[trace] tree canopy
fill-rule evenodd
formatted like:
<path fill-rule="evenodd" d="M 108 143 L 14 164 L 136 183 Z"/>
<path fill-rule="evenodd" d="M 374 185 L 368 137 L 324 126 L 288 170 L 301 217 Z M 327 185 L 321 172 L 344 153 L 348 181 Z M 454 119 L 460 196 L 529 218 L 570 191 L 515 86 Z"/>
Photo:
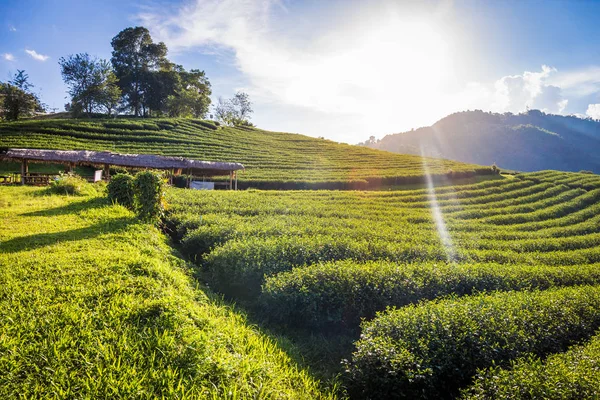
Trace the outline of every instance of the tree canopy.
<path fill-rule="evenodd" d="M 76 115 L 86 112 L 89 116 L 92 112 L 106 112 L 109 116 L 115 108 L 119 101 L 121 96 L 121 91 L 118 85 L 118 80 L 111 67 L 108 61 L 95 58 L 86 53 L 79 53 L 81 54 L 71 55 L 66 58 L 60 58 L 59 63 L 64 82 L 69 86 L 69 93 L 72 97 L 71 106 L 71 111 Z"/>
<path fill-rule="evenodd" d="M 31 90 L 34 86 L 29 81 L 29 77 L 24 70 L 18 70 L 11 80 L 7 82 L 0 82 L 0 117 L 7 120 L 17 120 L 24 117 L 28 117 L 33 115 L 37 112 L 44 112 L 44 106 L 36 95 Z"/>

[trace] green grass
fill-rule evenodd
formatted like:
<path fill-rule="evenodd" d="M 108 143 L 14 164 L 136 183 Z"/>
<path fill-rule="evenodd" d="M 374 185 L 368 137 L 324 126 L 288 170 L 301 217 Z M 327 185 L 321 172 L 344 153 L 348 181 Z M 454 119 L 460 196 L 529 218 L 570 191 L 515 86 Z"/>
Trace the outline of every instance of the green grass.
<path fill-rule="evenodd" d="M 295 134 L 271 132 L 253 128 L 218 127 L 211 122 L 185 119 L 110 119 L 91 120 L 52 119 L 48 120 L 30 120 L 0 124 L 0 148 L 34 148 L 107 150 L 124 153 L 144 153 L 186 157 L 203 160 L 241 162 L 247 169 L 239 175 L 240 187 L 257 187 L 269 189 L 336 188 L 387 188 L 402 184 L 422 184 L 425 167 L 436 180 L 473 178 L 477 175 L 490 175 L 491 168 L 451 161 L 396 154 Z"/>
<path fill-rule="evenodd" d="M 27 187 L 0 187 L 0 346 L 0 398 L 231 398 L 313 399 L 333 397 L 305 372 L 296 365 L 276 343 L 247 322 L 246 318 L 205 292 L 191 277 L 188 265 L 174 254 L 161 233 L 151 225 L 139 223 L 131 212 L 120 206 L 113 206 L 101 197 L 45 195 L 46 190 Z"/>

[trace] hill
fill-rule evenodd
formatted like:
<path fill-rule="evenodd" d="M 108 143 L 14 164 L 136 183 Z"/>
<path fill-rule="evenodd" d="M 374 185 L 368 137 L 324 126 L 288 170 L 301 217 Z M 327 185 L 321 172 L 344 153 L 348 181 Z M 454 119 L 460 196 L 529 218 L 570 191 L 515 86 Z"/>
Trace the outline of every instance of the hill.
<path fill-rule="evenodd" d="M 0 124 L 0 147 L 27 148 L 106 150 L 124 153 L 144 153 L 186 157 L 203 160 L 240 162 L 245 165 L 246 171 L 240 175 L 240 187 L 283 188 L 362 188 L 422 181 L 425 166 L 433 177 L 459 177 L 491 173 L 490 168 L 459 162 L 402 155 L 338 143 L 297 134 L 271 132 L 253 128 L 237 128 L 216 126 L 214 122 L 186 119 L 124 119 L 88 120 L 63 119 L 31 120 Z"/>
<path fill-rule="evenodd" d="M 342 373 L 352 398 L 400 398 L 411 399 L 456 398 L 461 390 L 470 387 L 474 398 L 494 398 L 495 389 L 508 394 L 517 385 L 523 393 L 540 393 L 546 383 L 555 388 L 542 398 L 594 398 L 600 378 L 596 368 L 576 367 L 579 360 L 588 366 L 600 363 L 597 331 L 600 324 L 600 175 L 544 171 L 472 184 L 397 191 L 258 191 L 201 193 L 176 188 L 167 192 L 170 209 L 165 224 L 185 255 L 197 261 L 210 287 L 253 313 L 253 319 L 295 342 L 314 366 L 332 368 L 332 374 Z M 530 378 L 530 370 L 543 371 L 553 382 Z M 544 359 L 552 354 L 547 369 L 534 356 Z M 519 370 L 510 372 L 510 364 L 519 359 Z M 502 376 L 500 390 L 496 385 L 495 376 Z M 584 347 L 572 351 L 568 348 L 575 343 Z"/>
<path fill-rule="evenodd" d="M 576 117 L 546 114 L 536 110 L 531 110 L 522 114 L 500 114 L 477 111 L 469 111 L 456 113 L 442 119 L 430 127 L 426 127 L 407 132 L 387 135 L 379 141 L 368 145 L 372 148 L 406 154 L 416 154 L 434 157 L 439 157 L 484 165 L 496 164 L 502 168 L 524 171 L 531 171 L 549 169 L 571 171 L 590 170 L 600 174 L 600 154 L 597 150 L 600 146 L 600 122 Z"/>

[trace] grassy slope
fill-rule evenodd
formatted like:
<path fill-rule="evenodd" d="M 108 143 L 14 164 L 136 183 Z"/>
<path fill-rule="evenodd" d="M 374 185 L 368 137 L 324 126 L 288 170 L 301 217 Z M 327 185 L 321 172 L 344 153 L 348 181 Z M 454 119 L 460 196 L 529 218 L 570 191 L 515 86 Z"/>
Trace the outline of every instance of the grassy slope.
<path fill-rule="evenodd" d="M 323 396 L 314 380 L 297 368 L 281 350 L 245 322 L 243 317 L 209 299 L 200 288 L 195 287 L 182 261 L 171 254 L 163 236 L 151 226 L 138 223 L 130 212 L 121 207 L 107 205 L 103 199 L 95 197 L 42 196 L 39 188 L 0 187 L 0 355 L 0 398 L 161 398 L 318 398 Z"/>
<path fill-rule="evenodd" d="M 203 121 L 179 119 L 62 120 L 21 121 L 14 123 L 0 123 L 0 147 L 106 150 L 128 153 L 149 153 L 188 157 L 197 159 L 242 162 L 248 169 L 239 177 L 242 183 L 257 185 L 261 183 L 281 184 L 281 182 L 354 182 L 365 185 L 367 181 L 372 185 L 402 183 L 420 180 L 424 173 L 423 159 L 418 156 L 399 155 L 300 135 L 265 131 L 259 129 L 219 127 Z M 425 159 L 430 174 L 446 174 L 450 171 L 469 174 L 489 172 L 489 168 L 445 160 Z"/>

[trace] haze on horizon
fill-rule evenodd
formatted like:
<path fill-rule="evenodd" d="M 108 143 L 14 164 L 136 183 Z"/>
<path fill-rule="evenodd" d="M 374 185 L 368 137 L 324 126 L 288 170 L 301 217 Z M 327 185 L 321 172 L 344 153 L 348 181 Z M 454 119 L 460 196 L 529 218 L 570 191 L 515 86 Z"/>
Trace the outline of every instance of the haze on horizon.
<path fill-rule="evenodd" d="M 164 41 L 169 49 L 169 58 L 185 67 L 205 70 L 213 88 L 213 104 L 219 96 L 229 97 L 237 90 L 247 91 L 254 103 L 253 123 L 264 129 L 307 134 L 350 143 L 429 125 L 453 112 L 475 109 L 498 112 L 520 112 L 532 107 L 546 112 L 600 118 L 600 47 L 594 39 L 600 36 L 596 15 L 600 15 L 600 2 L 517 2 L 435 1 L 421 2 L 380 0 L 372 1 L 210 0 L 154 1 L 27 1 L 5 0 L 0 7 L 0 80 L 4 80 L 18 69 L 26 70 L 42 99 L 49 107 L 61 110 L 67 101 L 57 62 L 60 57 L 82 52 L 110 59 L 110 39 L 127 26 L 143 25 L 149 29 L 155 41 Z"/>

